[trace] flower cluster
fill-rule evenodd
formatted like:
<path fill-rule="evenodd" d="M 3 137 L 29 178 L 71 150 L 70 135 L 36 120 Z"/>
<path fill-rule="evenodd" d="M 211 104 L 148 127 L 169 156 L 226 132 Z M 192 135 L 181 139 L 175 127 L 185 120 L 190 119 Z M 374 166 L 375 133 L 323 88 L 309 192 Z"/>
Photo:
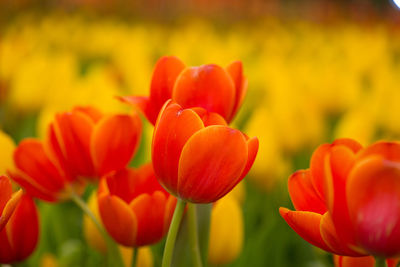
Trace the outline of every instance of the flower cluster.
<path fill-rule="evenodd" d="M 3 231 L 4 239 L 7 232 L 17 239 L 9 241 L 0 239 L 1 245 L 0 262 L 8 263 L 23 260 L 34 250 L 38 237 L 38 227 L 37 212 L 31 197 L 50 202 L 73 200 L 94 220 L 96 232 L 85 226 L 88 238 L 92 237 L 107 243 L 94 245 L 99 249 L 110 254 L 116 253 L 115 246 L 108 236 L 122 246 L 136 248 L 158 243 L 169 230 L 174 211 L 182 216 L 185 202 L 200 203 L 209 203 L 217 201 L 233 189 L 246 175 L 254 162 L 258 148 L 258 138 L 250 138 L 240 131 L 228 126 L 243 101 L 247 81 L 243 74 L 241 62 L 234 62 L 224 69 L 216 65 L 206 65 L 199 67 L 185 67 L 177 57 L 162 57 L 156 65 L 152 80 L 150 97 L 120 97 L 124 101 L 135 104 L 154 125 L 154 134 L 151 146 L 152 162 L 135 169 L 129 166 L 138 148 L 142 132 L 142 122 L 136 111 L 127 114 L 106 114 L 93 107 L 75 107 L 70 111 L 57 113 L 49 123 L 44 140 L 32 138 L 23 139 L 15 149 L 13 155 L 13 166 L 8 169 L 8 175 L 27 192 L 23 195 L 21 190 L 12 195 L 10 180 L 2 175 L 0 183 L 2 193 L 0 226 L 7 228 Z M 86 185 L 90 182 L 98 186 L 97 193 L 93 194 L 91 207 L 85 206 L 79 195 L 86 190 Z M 23 231 L 19 228 L 23 219 L 33 220 L 31 226 Z M 21 233 L 27 232 L 25 238 L 21 240 Z M 172 228 L 179 226 L 179 219 Z M 228 258 L 234 258 L 237 252 Z"/>

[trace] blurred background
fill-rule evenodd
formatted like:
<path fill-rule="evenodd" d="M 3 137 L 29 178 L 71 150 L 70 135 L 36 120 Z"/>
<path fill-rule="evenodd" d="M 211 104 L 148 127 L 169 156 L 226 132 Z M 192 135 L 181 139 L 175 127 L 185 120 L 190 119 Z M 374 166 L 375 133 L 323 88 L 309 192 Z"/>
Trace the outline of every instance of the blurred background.
<path fill-rule="evenodd" d="M 308 167 L 310 155 L 319 143 L 330 142 L 339 137 L 353 137 L 364 145 L 380 139 L 396 140 L 400 135 L 400 11 L 391 0 L 316 1 L 308 0 L 190 0 L 150 0 L 146 1 L 100 0 L 0 0 L 0 129 L 12 137 L 15 143 L 26 137 L 43 137 L 48 122 L 56 112 L 67 110 L 76 105 L 93 105 L 107 112 L 130 110 L 114 98 L 120 95 L 148 95 L 153 66 L 161 55 L 176 55 L 188 65 L 215 63 L 225 66 L 235 60 L 242 60 L 249 83 L 248 94 L 234 125 L 250 135 L 260 137 L 260 151 L 253 169 L 242 186 L 244 190 L 241 211 L 244 224 L 243 249 L 226 266 L 328 266 L 333 264 L 330 256 L 314 249 L 295 234 L 279 216 L 279 206 L 291 207 L 286 186 L 287 177 L 295 170 Z M 57 205 L 39 203 L 41 211 L 41 242 L 33 257 L 19 266 L 103 266 L 101 255 L 86 245 L 82 231 L 81 212 L 69 203 Z M 145 122 L 143 143 L 133 165 L 149 161 L 152 126 Z M 157 245 L 153 250 L 155 267 L 160 261 L 162 245 Z"/>

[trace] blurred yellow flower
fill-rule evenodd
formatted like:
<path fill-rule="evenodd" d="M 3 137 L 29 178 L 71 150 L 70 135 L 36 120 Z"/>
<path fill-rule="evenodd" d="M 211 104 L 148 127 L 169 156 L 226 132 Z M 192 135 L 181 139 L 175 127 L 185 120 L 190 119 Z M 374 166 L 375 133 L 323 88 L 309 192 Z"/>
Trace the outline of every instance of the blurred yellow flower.
<path fill-rule="evenodd" d="M 40 267 L 57 267 L 59 266 L 58 262 L 56 258 L 53 254 L 48 253 L 44 253 L 41 258 L 40 261 Z"/>
<path fill-rule="evenodd" d="M 5 174 L 7 169 L 13 169 L 13 153 L 16 146 L 13 140 L 7 134 L 0 130 L 0 145 L 1 149 L 0 160 L 0 175 Z"/>
<path fill-rule="evenodd" d="M 210 234 L 208 259 L 209 263 L 217 265 L 226 264 L 234 261 L 239 255 L 242 250 L 243 242 L 243 217 L 241 208 L 237 200 L 231 197 L 224 197 L 215 203 L 212 209 L 211 216 Z"/>

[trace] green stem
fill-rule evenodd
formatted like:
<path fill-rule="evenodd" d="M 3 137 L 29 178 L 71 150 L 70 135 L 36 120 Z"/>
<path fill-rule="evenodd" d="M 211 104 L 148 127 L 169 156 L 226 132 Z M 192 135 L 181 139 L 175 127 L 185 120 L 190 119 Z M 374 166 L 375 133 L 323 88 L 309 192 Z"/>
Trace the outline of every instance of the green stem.
<path fill-rule="evenodd" d="M 197 219 L 196 206 L 195 204 L 189 203 L 188 206 L 187 217 L 188 215 L 188 221 L 189 239 L 191 252 L 192 256 L 193 264 L 194 267 L 202 267 L 202 262 L 199 248 L 198 231 Z"/>
<path fill-rule="evenodd" d="M 136 267 L 137 264 L 138 254 L 139 251 L 138 248 L 133 247 L 132 250 L 131 266 L 132 267 Z"/>
<path fill-rule="evenodd" d="M 162 262 L 162 267 L 169 267 L 171 266 L 173 251 L 179 227 L 183 214 L 186 202 L 178 198 L 174 213 L 172 219 L 169 229 L 165 245 L 163 257 Z"/>
<path fill-rule="evenodd" d="M 78 195 L 73 192 L 70 195 L 71 199 L 92 221 L 96 226 L 99 231 L 103 237 L 107 245 L 107 249 L 109 264 L 109 266 L 113 266 L 124 267 L 124 263 L 121 256 L 118 246 L 116 244 L 110 237 L 96 217 L 87 205 Z"/>
<path fill-rule="evenodd" d="M 375 267 L 384 267 L 388 266 L 386 264 L 386 260 L 385 258 L 375 257 Z"/>

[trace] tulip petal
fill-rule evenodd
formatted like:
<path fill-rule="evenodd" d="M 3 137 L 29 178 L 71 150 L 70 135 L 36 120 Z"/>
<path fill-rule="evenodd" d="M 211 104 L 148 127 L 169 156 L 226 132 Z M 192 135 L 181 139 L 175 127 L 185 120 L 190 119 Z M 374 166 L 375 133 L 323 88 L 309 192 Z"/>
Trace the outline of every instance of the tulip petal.
<path fill-rule="evenodd" d="M 356 252 L 356 251 L 347 246 L 352 244 L 346 244 L 343 240 L 339 239 L 335 226 L 332 221 L 331 215 L 327 211 L 322 217 L 320 225 L 320 231 L 322 238 L 327 246 L 328 246 L 333 253 L 338 255 L 355 256 L 359 256 L 364 255 L 366 254 Z"/>
<path fill-rule="evenodd" d="M 329 154 L 331 149 L 336 146 L 344 146 L 348 148 L 355 153 L 359 151 L 363 147 L 359 143 L 351 139 L 347 139 L 343 138 L 344 139 L 339 139 L 335 140 L 332 144 L 324 144 L 318 147 L 313 154 L 311 158 L 310 165 L 310 169 L 312 176 L 312 181 L 315 188 L 318 193 L 322 199 L 325 199 L 325 177 L 324 179 L 325 172 L 324 167 L 325 169 L 325 158 L 327 154 Z"/>
<path fill-rule="evenodd" d="M 72 113 L 67 113 L 57 114 L 54 126 L 55 133 L 65 160 L 68 164 L 68 168 L 74 175 L 88 177 L 92 177 L 96 175 L 90 154 L 90 140 L 92 131 L 94 127 L 94 123 L 90 117 L 80 112 L 74 112 Z"/>
<path fill-rule="evenodd" d="M 150 101 L 149 97 L 143 96 L 126 96 L 124 97 L 117 97 L 120 101 L 129 104 L 137 109 L 146 116 L 147 119 L 154 125 L 156 121 L 160 109 L 155 108 L 151 102 Z"/>
<path fill-rule="evenodd" d="M 248 152 L 248 156 L 246 164 L 244 169 L 238 182 L 238 183 L 247 175 L 251 168 L 254 162 L 258 152 L 259 146 L 259 142 L 258 138 L 254 137 L 247 140 Z"/>
<path fill-rule="evenodd" d="M 302 170 L 296 172 L 290 176 L 288 183 L 288 188 L 291 199 L 294 206 L 297 211 L 308 211 L 318 213 L 322 215 L 327 211 L 325 204 L 317 193 L 312 183 L 311 179 L 311 174 L 309 170 Z"/>
<path fill-rule="evenodd" d="M 179 158 L 180 158 L 182 149 L 189 138 L 191 136 L 200 129 L 204 128 L 203 123 L 198 115 L 193 110 L 187 109 L 183 110 L 180 105 L 170 102 L 168 102 L 160 114 L 154 130 L 152 149 L 152 159 L 155 172 L 160 183 L 170 192 L 175 193 L 177 187 Z"/>
<path fill-rule="evenodd" d="M 227 126 L 227 123 L 223 117 L 217 113 L 211 112 L 209 112 L 203 108 L 197 107 L 191 109 L 196 112 L 200 117 L 203 122 L 205 127 L 213 125 L 223 125 Z"/>
<path fill-rule="evenodd" d="M 311 244 L 329 252 L 333 252 L 326 244 L 322 238 L 320 231 L 320 223 L 323 215 L 317 213 L 305 211 L 292 211 L 288 209 L 281 207 L 279 210 L 280 214 L 285 220 L 292 229 L 305 240 Z"/>
<path fill-rule="evenodd" d="M 348 175 L 355 162 L 355 156 L 354 152 L 345 146 L 336 146 L 331 149 L 331 153 L 325 159 L 325 186 L 326 190 L 325 195 L 326 199 L 325 201 L 332 217 L 332 220 L 335 226 L 337 234 L 342 243 L 351 244 L 352 246 L 356 246 L 356 244 L 353 226 L 351 222 L 348 210 L 346 194 L 346 184 Z"/>
<path fill-rule="evenodd" d="M 154 69 L 151 83 L 150 96 L 151 101 L 155 108 L 159 111 L 162 107 L 166 101 L 172 97 L 172 92 L 178 75 L 182 72 L 185 67 L 184 63 L 178 58 L 174 56 L 164 56 L 159 59 L 156 64 Z"/>
<path fill-rule="evenodd" d="M 137 233 L 137 227 L 138 223 L 136 218 L 132 211 L 126 203 L 117 196 L 113 196 L 100 194 L 98 199 L 99 209 L 100 214 L 104 225 L 109 234 L 119 243 L 125 246 L 134 246 Z"/>
<path fill-rule="evenodd" d="M 235 102 L 232 113 L 229 120 L 228 121 L 232 120 L 236 112 L 241 105 L 243 101 L 246 94 L 248 82 L 247 78 L 243 76 L 243 65 L 241 61 L 235 61 L 228 65 L 226 69 L 229 74 L 231 77 L 235 85 L 236 93 Z"/>
<path fill-rule="evenodd" d="M 32 196 L 40 199 L 45 201 L 52 202 L 59 200 L 59 191 L 54 191 L 48 190 L 45 188 L 31 177 L 21 171 L 12 171 L 14 172 L 9 171 L 8 174 L 12 179 L 14 181 L 20 185 L 28 194 Z"/>
<path fill-rule="evenodd" d="M 101 176 L 111 171 L 125 168 L 130 161 L 137 149 L 140 141 L 142 127 L 140 118 L 136 115 L 135 116 L 123 115 L 113 115 L 102 118 L 95 127 L 91 139 L 91 155 L 98 174 Z"/>
<path fill-rule="evenodd" d="M 18 205 L 8 223 L 6 227 L 10 240 L 11 246 L 15 252 L 15 261 L 21 261 L 28 257 L 34 250 L 37 244 L 39 233 L 39 219 L 37 210 L 32 198 L 25 194 L 22 197 Z"/>
<path fill-rule="evenodd" d="M 159 241 L 163 237 L 164 229 L 164 217 L 165 211 L 166 197 L 161 191 L 155 191 L 152 195 L 146 194 L 142 194 L 133 200 L 129 205 L 136 217 L 138 222 L 137 227 L 137 234 L 136 239 L 135 246 L 140 246 L 153 244 Z"/>
<path fill-rule="evenodd" d="M 379 155 L 372 155 L 356 163 L 351 172 L 348 179 L 346 191 L 350 217 L 352 221 L 358 243 L 371 254 L 387 257 L 391 257 L 399 254 L 400 239 L 400 164 L 383 158 Z"/>
<path fill-rule="evenodd" d="M 374 267 L 375 265 L 375 261 L 373 257 L 372 256 L 358 257 L 354 257 L 344 256 L 334 255 L 334 257 L 335 267 Z"/>
<path fill-rule="evenodd" d="M 183 148 L 179 163 L 178 180 L 178 195 L 183 199 L 196 203 L 206 203 L 213 202 L 220 198 L 231 190 L 240 180 L 248 159 L 248 149 L 247 144 L 243 135 L 240 131 L 224 126 L 209 126 L 195 133 L 189 139 Z"/>
<path fill-rule="evenodd" d="M 14 153 L 14 158 L 15 166 L 21 171 L 31 178 L 39 185 L 47 190 L 57 192 L 64 188 L 64 179 L 61 173 L 49 158 L 46 153 L 43 145 L 40 141 L 33 139 L 25 139 L 19 144 Z"/>
<path fill-rule="evenodd" d="M 376 154 L 380 155 L 386 159 L 391 161 L 400 162 L 400 143 L 394 142 L 386 142 L 383 141 L 372 144 L 372 145 L 367 147 L 360 152 L 357 157 L 357 161 L 362 159 Z"/>
<path fill-rule="evenodd" d="M 235 87 L 231 78 L 227 72 L 219 66 L 210 64 L 197 67 L 190 67 L 185 69 L 178 77 L 175 84 L 172 95 L 172 99 L 181 105 L 185 108 L 197 107 L 201 107 L 211 112 L 215 112 L 226 118 L 230 118 L 235 102 Z"/>
<path fill-rule="evenodd" d="M 86 106 L 88 107 L 74 107 L 72 112 L 80 112 L 86 115 L 95 123 L 97 123 L 103 116 L 103 114 L 97 109 L 91 106 Z"/>
<path fill-rule="evenodd" d="M 12 186 L 11 182 L 9 178 L 3 175 L 1 175 L 0 178 L 0 215 L 1 215 L 4 208 L 7 203 L 11 197 L 12 195 Z"/>
<path fill-rule="evenodd" d="M 19 190 L 13 194 L 4 207 L 4 208 L 0 214 L 0 231 L 2 230 L 8 221 L 15 210 L 22 197 L 23 193 L 22 189 Z"/>

